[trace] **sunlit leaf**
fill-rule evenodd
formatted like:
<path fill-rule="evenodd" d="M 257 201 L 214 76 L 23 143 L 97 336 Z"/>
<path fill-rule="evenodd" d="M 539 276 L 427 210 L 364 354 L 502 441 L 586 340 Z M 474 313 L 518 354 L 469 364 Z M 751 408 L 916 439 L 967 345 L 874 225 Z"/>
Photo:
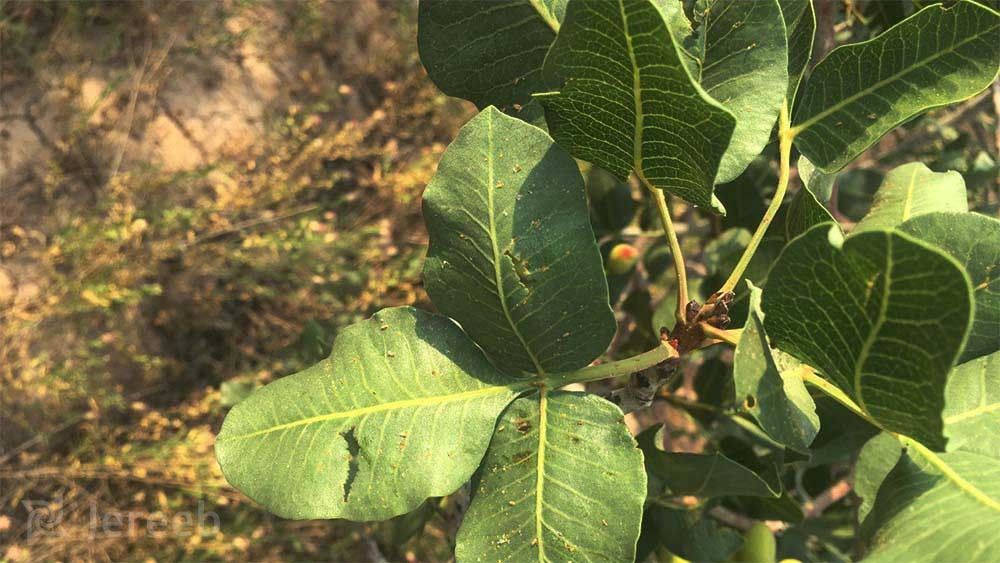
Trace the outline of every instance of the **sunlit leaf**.
<path fill-rule="evenodd" d="M 489 107 L 464 126 L 442 158 L 437 173 L 424 192 L 424 216 L 431 239 L 424 270 L 425 288 L 439 310 L 458 321 L 494 362 L 506 371 L 545 372 L 564 371 L 582 367 L 605 351 L 617 327 L 608 302 L 608 290 L 602 261 L 591 227 L 583 182 L 575 161 L 539 129 Z"/>
<path fill-rule="evenodd" d="M 632 561 L 635 553 L 646 488 L 642 455 L 622 421 L 622 413 L 616 406 L 596 396 L 558 391 L 544 391 L 515 400 L 503 414 L 474 484 L 473 498 L 457 537 L 457 560 L 606 561 Z"/>
<path fill-rule="evenodd" d="M 216 454 L 228 482 L 277 515 L 288 518 L 346 518 L 356 520 L 385 519 L 414 510 L 427 497 L 448 495 L 467 481 L 481 461 L 497 418 L 506 405 L 519 393 L 529 388 L 527 382 L 513 383 L 498 372 L 459 327 L 444 317 L 405 307 L 383 310 L 368 320 L 342 330 L 329 358 L 299 373 L 278 380 L 254 392 L 231 410 L 216 441 Z"/>
<path fill-rule="evenodd" d="M 894 127 L 928 110 L 966 99 L 987 87 L 996 78 L 1000 59 L 1000 13 L 970 0 L 963 0 L 952 6 L 933 5 L 925 8 L 869 41 L 843 46 L 834 50 L 814 68 L 803 88 L 793 119 L 796 147 L 822 170 L 831 172 L 842 168 Z"/>
<path fill-rule="evenodd" d="M 992 456 L 1000 461 L 1000 440 L 997 433 L 1000 428 L 1000 352 L 995 352 L 957 366 L 950 374 L 946 389 L 946 404 L 943 416 L 949 451 L 960 450 L 970 451 Z"/>
<path fill-rule="evenodd" d="M 953 171 L 938 173 L 932 171 L 921 163 L 912 163 L 896 167 L 886 175 L 874 198 L 872 206 L 868 213 L 852 230 L 852 235 L 858 233 L 870 230 L 893 228 L 913 217 L 933 212 L 964 212 L 968 209 L 965 183 L 960 173 Z"/>

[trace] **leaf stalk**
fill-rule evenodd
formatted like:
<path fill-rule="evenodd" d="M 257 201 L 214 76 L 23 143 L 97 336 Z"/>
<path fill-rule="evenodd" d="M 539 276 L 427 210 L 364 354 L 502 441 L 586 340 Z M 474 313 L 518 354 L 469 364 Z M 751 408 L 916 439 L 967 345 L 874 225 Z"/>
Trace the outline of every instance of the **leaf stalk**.
<path fill-rule="evenodd" d="M 626 375 L 652 367 L 671 359 L 680 357 L 678 351 L 665 341 L 653 349 L 631 357 L 616 361 L 590 366 L 574 371 L 559 373 L 548 373 L 541 384 L 554 388 L 560 387 L 574 383 L 582 383 Z"/>
<path fill-rule="evenodd" d="M 795 136 L 796 130 L 790 127 L 787 99 L 782 104 L 779 116 L 779 178 L 774 196 L 762 219 L 733 271 L 718 292 L 721 293 L 732 292 L 741 278 L 755 253 L 782 203 L 788 186 L 790 174 L 790 164 L 792 143 Z"/>
<path fill-rule="evenodd" d="M 655 188 L 639 173 L 638 178 L 649 191 L 658 211 L 670 248 L 676 274 L 678 293 L 677 307 L 675 313 L 678 325 L 683 326 L 687 324 L 686 307 L 689 300 L 685 261 L 673 223 L 668 203 L 663 190 Z"/>

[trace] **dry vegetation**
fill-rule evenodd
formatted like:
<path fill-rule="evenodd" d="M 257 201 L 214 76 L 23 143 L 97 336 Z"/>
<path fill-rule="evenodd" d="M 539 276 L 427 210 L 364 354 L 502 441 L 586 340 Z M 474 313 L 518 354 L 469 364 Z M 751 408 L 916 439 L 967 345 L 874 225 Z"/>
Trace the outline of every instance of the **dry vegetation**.
<path fill-rule="evenodd" d="M 441 96 L 423 74 L 415 50 L 415 5 L 395 3 L 264 3 L 229 0 L 222 2 L 3 3 L 0 211 L 0 414 L 0 560 L 84 559 L 371 559 L 381 550 L 389 558 L 440 559 L 448 550 L 441 517 L 430 518 L 428 539 L 404 544 L 411 521 L 374 526 L 339 522 L 290 522 L 273 519 L 227 487 L 213 458 L 213 439 L 228 405 L 249 389 L 318 359 L 339 327 L 387 305 L 426 302 L 418 283 L 425 235 L 419 217 L 419 196 L 442 150 L 472 108 Z M 201 528 L 182 519 L 199 511 L 218 514 L 220 526 L 206 515 Z"/>

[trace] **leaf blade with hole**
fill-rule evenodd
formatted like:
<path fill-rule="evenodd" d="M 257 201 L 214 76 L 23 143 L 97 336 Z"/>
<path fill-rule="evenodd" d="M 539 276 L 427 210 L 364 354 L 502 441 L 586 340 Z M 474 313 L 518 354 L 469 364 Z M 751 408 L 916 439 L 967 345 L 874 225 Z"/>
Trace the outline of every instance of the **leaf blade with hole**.
<path fill-rule="evenodd" d="M 369 320 L 345 328 L 337 338 L 329 358 L 301 372 L 275 381 L 250 395 L 230 411 L 216 440 L 216 455 L 228 482 L 276 514 L 288 518 L 346 518 L 356 520 L 385 519 L 414 510 L 426 497 L 449 495 L 470 477 L 479 464 L 500 411 L 519 393 L 529 388 L 528 382 L 512 382 L 497 371 L 459 328 L 448 319 L 408 307 L 381 310 Z"/>
<path fill-rule="evenodd" d="M 586 365 L 605 350 L 617 327 L 610 307 L 603 265 L 590 222 L 584 187 L 576 162 L 541 130 L 490 107 L 464 126 L 442 158 L 437 173 L 424 192 L 424 217 L 431 238 L 423 273 L 426 290 L 439 310 L 458 321 L 494 362 L 504 369 L 537 373 L 567 371 Z"/>

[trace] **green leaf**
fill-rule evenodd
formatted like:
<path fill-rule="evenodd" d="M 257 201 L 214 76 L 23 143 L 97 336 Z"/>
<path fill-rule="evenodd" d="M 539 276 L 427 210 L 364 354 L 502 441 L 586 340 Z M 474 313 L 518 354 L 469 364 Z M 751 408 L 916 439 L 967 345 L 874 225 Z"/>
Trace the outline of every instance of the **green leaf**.
<path fill-rule="evenodd" d="M 774 85 L 788 83 L 788 50 L 785 27 L 777 0 L 701 0 L 696 9 L 698 59 L 700 63 L 700 84 L 710 96 L 720 103 L 737 118 L 728 148 L 721 159 L 715 183 L 726 183 L 738 177 L 761 151 L 768 142 L 786 93 Z"/>
<path fill-rule="evenodd" d="M 216 440 L 216 454 L 226 478 L 234 486 L 278 516 L 297 519 L 344 518 L 355 520 L 382 520 L 414 510 L 427 497 L 448 495 L 466 482 L 480 464 L 498 415 L 517 394 L 530 388 L 528 382 L 511 383 L 494 369 L 474 343 L 449 319 L 411 308 L 384 309 L 368 320 L 345 328 L 335 341 L 329 358 L 303 371 L 278 380 L 254 392 L 230 411 Z"/>
<path fill-rule="evenodd" d="M 1000 13 L 974 2 L 963 0 L 948 9 L 939 4 L 927 7 L 869 41 L 843 46 L 834 50 L 814 68 L 805 85 L 793 117 L 793 130 L 796 134 L 795 143 L 799 150 L 825 172 L 836 171 L 850 162 L 889 131 L 905 121 L 926 111 L 966 99 L 989 86 L 997 75 L 1000 56 Z"/>
<path fill-rule="evenodd" d="M 872 537 L 867 562 L 931 562 L 946 561 L 995 562 L 1000 556 L 1000 460 L 968 452 L 936 454 L 912 443 L 883 482 L 863 528 L 865 535 Z"/>
<path fill-rule="evenodd" d="M 790 108 L 794 106 L 794 101 L 803 74 L 811 58 L 816 24 L 814 8 L 811 0 L 778 0 L 781 8 L 785 26 L 788 49 L 788 73 L 789 85 L 787 94 L 788 104 Z"/>
<path fill-rule="evenodd" d="M 602 261 L 591 227 L 583 183 L 576 162 L 539 129 L 504 114 L 489 107 L 463 127 L 440 161 L 438 171 L 424 192 L 424 215 L 431 240 L 424 268 L 425 287 L 438 310 L 455 319 L 497 365 L 511 372 L 519 370 L 536 373 L 566 371 L 584 366 L 605 351 L 616 330 Z"/>
<path fill-rule="evenodd" d="M 771 273 L 762 300 L 765 330 L 776 347 L 811 365 L 888 430 L 906 434 L 936 449 L 944 446 L 940 414 L 944 404 L 944 387 L 947 375 L 963 346 L 971 319 L 971 289 L 967 275 L 956 261 L 939 250 L 908 235 L 893 231 L 868 231 L 843 240 L 838 231 L 827 224 L 814 227 L 788 244 Z"/>
<path fill-rule="evenodd" d="M 975 314 L 968 341 L 958 361 L 962 363 L 977 357 L 992 353 L 1000 348 L 1000 223 L 997 219 L 974 213 L 931 213 L 910 220 L 900 225 L 899 229 L 940 248 L 948 253 L 962 265 L 971 279 L 975 302 Z"/>
<path fill-rule="evenodd" d="M 446 94 L 472 101 L 480 109 L 493 105 L 513 114 L 531 102 L 531 94 L 544 90 L 541 71 L 545 56 L 557 33 L 565 8 L 565 0 L 514 0 L 487 2 L 470 2 L 463 0 L 422 0 L 419 5 L 418 26 L 418 46 L 421 60 L 431 80 Z"/>
<path fill-rule="evenodd" d="M 472 501 L 457 537 L 456 558 L 461 561 L 533 560 L 542 561 L 630 561 L 634 558 L 646 488 L 642 456 L 623 422 L 621 410 L 595 395 L 543 390 L 541 395 L 535 394 L 514 401 L 502 416 L 474 485 Z"/>
<path fill-rule="evenodd" d="M 651 479 L 651 486 L 654 502 L 662 498 L 690 495 L 707 498 L 733 495 L 746 496 L 777 497 L 781 495 L 780 483 L 770 484 L 757 473 L 720 453 L 704 454 L 665 452 L 655 443 L 659 434 L 656 428 L 652 428 L 639 435 L 637 440 L 644 454 L 646 470 Z"/>
<path fill-rule="evenodd" d="M 778 442 L 800 451 L 806 451 L 818 432 L 820 423 L 815 404 L 801 378 L 796 372 L 795 360 L 770 347 L 763 326 L 764 315 L 760 308 L 761 290 L 749 283 L 750 289 L 750 315 L 734 354 L 733 375 L 736 397 L 742 401 L 743 408 L 756 419 L 766 433 Z"/>
<path fill-rule="evenodd" d="M 873 230 L 893 228 L 913 217 L 936 211 L 947 212 L 964 212 L 968 209 L 965 183 L 960 173 L 953 171 L 938 173 L 932 171 L 923 164 L 916 162 L 899 166 L 888 173 L 877 191 L 871 208 L 866 216 L 856 225 L 851 234 Z"/>
<path fill-rule="evenodd" d="M 992 456 L 1000 460 L 1000 440 L 997 436 L 997 432 L 1000 427 L 1000 352 L 995 352 L 989 355 L 981 357 L 957 366 L 950 375 L 946 388 L 944 417 L 945 435 L 949 438 L 948 451 L 965 450 Z"/>
<path fill-rule="evenodd" d="M 858 523 L 864 523 L 874 504 L 878 491 L 885 479 L 896 465 L 903 452 L 903 448 L 899 441 L 889 434 L 881 432 L 864 444 L 858 456 L 855 468 L 854 491 L 862 501 L 858 509 Z"/>
<path fill-rule="evenodd" d="M 805 157 L 800 157 L 797 164 L 797 168 L 802 185 L 791 201 L 785 219 L 785 235 L 787 240 L 791 240 L 815 225 L 828 222 L 837 223 L 825 204 L 831 199 L 836 174 L 825 174 L 815 168 L 813 164 Z"/>
<path fill-rule="evenodd" d="M 725 561 L 743 545 L 742 536 L 733 530 L 720 525 L 716 521 L 699 510 L 653 504 L 648 507 L 643 516 L 643 529 L 639 544 L 639 555 L 649 554 L 662 544 L 671 552 L 691 561 L 707 561 L 714 562 Z M 636 560 L 644 561 L 644 557 Z"/>
<path fill-rule="evenodd" d="M 712 191 L 720 160 L 728 145 L 736 121 L 732 115 L 703 91 L 688 73 L 677 44 L 659 8 L 648 0 L 575 0 L 568 5 L 565 20 L 545 62 L 545 75 L 560 91 L 535 95 L 542 102 L 552 136 L 575 156 L 599 165 L 625 180 L 633 170 L 645 184 L 681 196 L 697 206 L 722 210 Z"/>

